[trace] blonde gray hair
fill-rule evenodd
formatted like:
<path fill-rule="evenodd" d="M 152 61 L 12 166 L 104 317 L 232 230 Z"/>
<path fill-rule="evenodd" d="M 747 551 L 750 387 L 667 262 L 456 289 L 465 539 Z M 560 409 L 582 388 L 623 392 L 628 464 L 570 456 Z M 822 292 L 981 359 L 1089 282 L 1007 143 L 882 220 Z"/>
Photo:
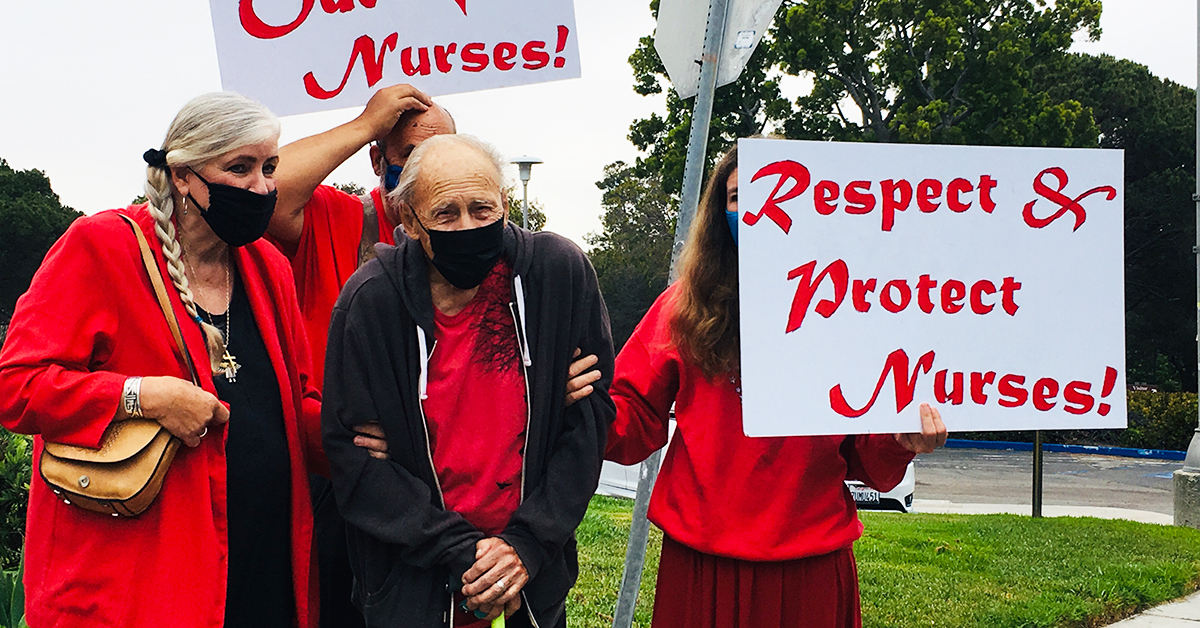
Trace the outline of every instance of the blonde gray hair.
<path fill-rule="evenodd" d="M 197 167 L 225 153 L 245 146 L 276 140 L 280 132 L 280 123 L 273 113 L 259 102 L 233 92 L 215 92 L 195 97 L 179 111 L 170 126 L 161 147 L 166 153 L 167 167 Z M 177 237 L 174 221 L 175 210 L 170 170 L 150 165 L 147 169 L 147 179 L 144 187 L 149 211 L 155 220 L 155 233 L 162 246 L 169 274 L 189 315 L 200 324 L 204 332 L 212 369 L 215 374 L 225 351 L 221 331 L 200 319 L 184 268 L 183 251 Z"/>
<path fill-rule="evenodd" d="M 413 150 L 408 159 L 396 187 L 386 195 L 386 202 L 394 207 L 401 203 L 413 207 L 417 181 L 421 173 L 423 158 L 429 150 L 442 145 L 458 145 L 470 148 L 488 159 L 495 169 L 497 184 L 504 190 L 504 177 L 503 172 L 504 160 L 493 146 L 471 135 L 463 134 L 445 134 L 431 137 L 425 140 Z"/>

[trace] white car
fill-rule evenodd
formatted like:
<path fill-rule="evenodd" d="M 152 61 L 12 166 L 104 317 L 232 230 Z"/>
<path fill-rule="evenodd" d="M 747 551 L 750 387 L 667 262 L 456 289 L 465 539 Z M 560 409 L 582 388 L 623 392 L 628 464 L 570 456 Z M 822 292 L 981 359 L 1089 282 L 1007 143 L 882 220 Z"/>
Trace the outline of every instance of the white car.
<path fill-rule="evenodd" d="M 855 500 L 857 507 L 861 510 L 889 510 L 907 513 L 912 511 L 915 482 L 914 464 L 910 462 L 901 481 L 893 490 L 883 493 L 856 480 L 846 480 L 845 483 Z"/>

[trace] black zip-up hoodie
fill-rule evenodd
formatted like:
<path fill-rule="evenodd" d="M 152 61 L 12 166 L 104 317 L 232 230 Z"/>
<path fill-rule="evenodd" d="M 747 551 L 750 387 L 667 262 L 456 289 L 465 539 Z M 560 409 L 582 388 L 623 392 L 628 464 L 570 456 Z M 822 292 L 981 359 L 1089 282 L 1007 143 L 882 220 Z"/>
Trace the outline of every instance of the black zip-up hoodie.
<path fill-rule="evenodd" d="M 434 318 L 426 257 L 420 243 L 398 232 L 396 246 L 377 245 L 378 257 L 357 270 L 343 289 L 333 311 L 326 357 L 322 417 L 324 442 L 339 508 L 349 524 L 349 551 L 355 576 L 354 593 L 369 626 L 448 626 L 453 592 L 461 589 L 462 574 L 474 564 L 476 543 L 485 536 L 458 514 L 444 509 L 433 462 L 420 397 L 424 369 L 434 346 Z M 514 271 L 512 311 L 523 354 L 528 392 L 529 423 L 523 462 L 522 501 L 501 537 L 516 550 L 531 578 L 522 593 L 523 608 L 535 626 L 552 627 L 564 612 L 566 595 L 579 574 L 574 535 L 598 483 L 608 429 L 616 410 L 607 392 L 613 371 L 613 350 L 608 317 L 591 264 L 581 250 L 567 239 L 548 232 L 531 233 L 510 224 L 505 228 L 505 251 Z M 563 408 L 568 368 L 576 348 L 598 357 L 601 376 L 589 398 Z M 353 443 L 353 426 L 373 421 L 381 423 L 389 445 L 390 460 L 375 459 Z"/>

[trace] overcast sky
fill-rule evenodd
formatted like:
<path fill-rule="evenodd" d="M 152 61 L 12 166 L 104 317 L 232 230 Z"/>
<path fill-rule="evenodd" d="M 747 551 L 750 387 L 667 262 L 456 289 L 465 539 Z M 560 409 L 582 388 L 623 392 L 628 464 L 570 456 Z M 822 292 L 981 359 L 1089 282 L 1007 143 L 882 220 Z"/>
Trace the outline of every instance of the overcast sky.
<path fill-rule="evenodd" d="M 87 213 L 124 205 L 141 193 L 145 170 L 140 155 L 145 149 L 159 146 L 172 117 L 189 98 L 221 87 L 207 0 L 126 0 L 122 2 L 49 1 L 5 3 L 0 12 L 0 157 L 17 169 L 37 168 L 45 172 L 65 204 Z M 664 108 L 663 99 L 638 97 L 631 89 L 632 77 L 626 60 L 640 38 L 654 30 L 647 0 L 580 0 L 575 5 L 582 69 L 582 79 L 441 97 L 437 100 L 452 110 L 460 131 L 474 134 L 496 145 L 505 156 L 534 155 L 546 161 L 535 167 L 528 192 L 547 207 L 548 227 L 584 245 L 583 236 L 600 229 L 600 194 L 594 183 L 601 178 L 603 166 L 615 160 L 632 161 L 637 154 L 626 138 L 630 121 Z M 1078 42 L 1075 50 L 1113 55 L 1146 64 L 1156 75 L 1196 87 L 1196 4 L 1179 0 L 1105 0 L 1100 43 Z M 283 143 L 326 130 L 358 115 L 354 109 L 283 118 Z M 331 182 L 356 182 L 370 188 L 376 181 L 364 152 L 352 158 L 329 178 Z"/>

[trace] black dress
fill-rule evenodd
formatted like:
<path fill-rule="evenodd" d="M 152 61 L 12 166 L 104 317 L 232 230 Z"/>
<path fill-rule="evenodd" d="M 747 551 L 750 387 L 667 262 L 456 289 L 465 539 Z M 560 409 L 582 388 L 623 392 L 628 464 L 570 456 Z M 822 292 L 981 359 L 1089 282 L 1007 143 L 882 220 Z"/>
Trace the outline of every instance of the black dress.
<path fill-rule="evenodd" d="M 225 627 L 293 628 L 295 624 L 295 599 L 292 580 L 291 537 L 290 462 L 278 381 L 252 311 L 248 297 L 238 276 L 235 280 L 229 311 L 226 315 L 212 316 L 202 311 L 203 316 L 225 333 L 228 315 L 228 351 L 239 365 L 234 382 L 221 374 L 213 376 L 218 398 L 231 406 L 226 446 L 227 474 L 227 513 L 229 552 Z"/>

